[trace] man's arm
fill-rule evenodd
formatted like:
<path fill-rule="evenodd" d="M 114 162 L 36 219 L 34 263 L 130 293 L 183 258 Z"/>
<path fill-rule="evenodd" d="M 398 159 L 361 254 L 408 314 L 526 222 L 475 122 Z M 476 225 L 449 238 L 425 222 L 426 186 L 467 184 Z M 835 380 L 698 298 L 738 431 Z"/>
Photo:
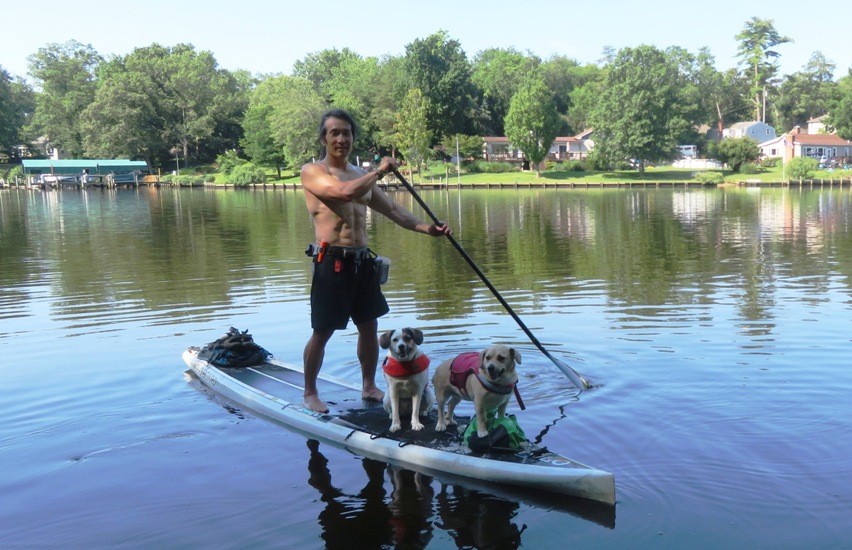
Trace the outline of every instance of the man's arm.
<path fill-rule="evenodd" d="M 318 197 L 332 199 L 347 202 L 360 198 L 369 192 L 379 180 L 379 174 L 375 171 L 371 171 L 360 177 L 346 181 L 342 181 L 329 174 L 322 166 L 316 163 L 310 163 L 303 167 L 300 178 L 303 188 Z"/>
<path fill-rule="evenodd" d="M 423 222 L 412 213 L 403 207 L 391 200 L 380 188 L 376 187 L 368 204 L 369 207 L 390 219 L 402 227 L 409 230 L 434 236 L 452 235 L 452 232 L 446 224 L 430 224 Z"/>

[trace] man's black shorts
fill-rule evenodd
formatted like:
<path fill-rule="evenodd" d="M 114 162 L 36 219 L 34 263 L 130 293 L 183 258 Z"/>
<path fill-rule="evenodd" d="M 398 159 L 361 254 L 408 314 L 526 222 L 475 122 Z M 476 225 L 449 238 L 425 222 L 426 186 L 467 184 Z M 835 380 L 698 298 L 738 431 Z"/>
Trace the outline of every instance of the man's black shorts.
<path fill-rule="evenodd" d="M 311 288 L 311 325 L 314 330 L 346 329 L 350 317 L 356 325 L 379 318 L 389 312 L 389 307 L 381 291 L 378 270 L 375 261 L 369 257 L 359 258 L 338 258 L 327 254 L 320 263 L 314 262 L 314 270 Z"/>

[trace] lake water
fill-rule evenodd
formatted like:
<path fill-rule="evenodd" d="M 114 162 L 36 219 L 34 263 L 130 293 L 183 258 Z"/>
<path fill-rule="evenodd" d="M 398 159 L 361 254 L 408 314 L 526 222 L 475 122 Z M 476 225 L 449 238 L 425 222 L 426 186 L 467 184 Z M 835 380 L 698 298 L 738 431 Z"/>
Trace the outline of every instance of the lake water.
<path fill-rule="evenodd" d="M 528 436 L 569 457 L 616 474 L 617 501 L 614 508 L 570 499 L 547 499 L 413 475 L 305 439 L 237 408 L 184 377 L 183 349 L 214 340 L 236 325 L 284 361 L 298 362 L 308 335 L 309 261 L 302 252 L 313 235 L 301 192 L 292 190 L 141 190 L 0 191 L 0 399 L 6 419 L 0 428 L 0 536 L 4 548 L 517 548 L 844 548 L 852 538 L 852 371 L 849 367 L 852 271 L 852 203 L 849 189 L 751 189 L 475 190 L 422 192 L 434 212 L 451 223 L 461 244 L 549 352 L 589 377 L 598 387 L 578 395 L 566 377 L 536 349 L 449 243 L 404 231 L 381 217 L 370 220 L 371 248 L 392 259 L 390 282 L 384 287 L 392 310 L 379 329 L 416 325 L 426 333 L 425 350 L 435 361 L 497 341 L 513 343 L 522 353 L 520 389 L 528 409 L 511 406 Z M 354 326 L 333 336 L 323 371 L 358 381 Z M 392 192 L 392 198 L 417 211 L 409 194 Z"/>

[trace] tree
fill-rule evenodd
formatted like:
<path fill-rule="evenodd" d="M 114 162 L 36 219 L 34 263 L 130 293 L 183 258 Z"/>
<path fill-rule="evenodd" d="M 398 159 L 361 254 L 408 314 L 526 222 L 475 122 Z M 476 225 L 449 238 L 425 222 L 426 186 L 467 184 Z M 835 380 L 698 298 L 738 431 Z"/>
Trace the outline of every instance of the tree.
<path fill-rule="evenodd" d="M 773 118 L 776 126 L 782 128 L 792 128 L 796 126 L 806 126 L 808 120 L 828 113 L 831 102 L 837 90 L 837 84 L 834 80 L 833 76 L 836 66 L 828 60 L 820 51 L 813 53 L 810 59 L 801 71 L 789 75 L 783 82 L 779 88 L 779 97 L 775 104 L 775 109 L 777 113 Z"/>
<path fill-rule="evenodd" d="M 418 39 L 406 46 L 405 65 L 409 81 L 408 89 L 420 89 L 423 97 L 428 99 L 427 119 L 430 131 L 435 139 L 458 133 L 472 133 L 472 114 L 475 109 L 475 88 L 471 80 L 471 68 L 465 54 L 457 40 L 450 39 L 445 31 L 440 31 L 424 39 Z"/>
<path fill-rule="evenodd" d="M 639 172 L 644 173 L 645 161 L 671 160 L 676 157 L 677 140 L 689 126 L 682 96 L 685 85 L 677 64 L 662 51 L 652 46 L 644 45 L 635 48 L 622 48 L 610 65 L 595 109 L 590 120 L 595 132 L 595 150 L 597 158 L 610 162 L 620 162 L 628 158 L 639 159 Z"/>
<path fill-rule="evenodd" d="M 29 70 L 41 92 L 36 95 L 36 106 L 30 130 L 33 134 L 46 136 L 52 146 L 63 150 L 74 158 L 80 158 L 84 153 L 82 129 L 84 119 L 83 112 L 94 101 L 97 85 L 96 73 L 103 59 L 91 45 L 85 45 L 73 40 L 62 44 L 50 44 L 29 57 Z"/>
<path fill-rule="evenodd" d="M 496 135 L 504 135 L 503 121 L 508 113 L 511 99 L 527 77 L 534 72 L 540 61 L 537 57 L 525 55 L 512 48 L 505 49 L 499 48 L 491 48 L 481 51 L 476 55 L 472 64 L 472 71 L 471 80 L 481 91 L 486 103 L 492 125 L 491 131 Z"/>
<path fill-rule="evenodd" d="M 831 105 L 828 118 L 828 125 L 834 129 L 838 135 L 848 140 L 852 139 L 852 68 L 850 68 L 848 74 L 839 80 L 835 98 L 831 101 Z"/>
<path fill-rule="evenodd" d="M 409 164 L 409 176 L 411 176 L 413 166 L 420 168 L 425 160 L 432 137 L 432 131 L 429 127 L 428 116 L 430 109 L 430 101 L 418 88 L 410 89 L 397 116 L 396 131 L 397 146 L 402 151 Z"/>
<path fill-rule="evenodd" d="M 722 162 L 727 164 L 733 172 L 739 172 L 741 167 L 744 163 L 753 162 L 759 158 L 760 154 L 760 150 L 757 142 L 750 138 L 745 137 L 741 138 L 728 138 L 724 139 L 716 145 L 713 151 L 714 155 Z"/>
<path fill-rule="evenodd" d="M 315 89 L 324 99 L 329 104 L 334 104 L 334 91 L 328 86 L 335 78 L 336 70 L 352 59 L 360 59 L 360 56 L 348 48 L 343 48 L 343 50 L 327 49 L 317 52 L 309 53 L 305 58 L 294 63 L 292 76 L 306 79 L 312 83 Z"/>
<path fill-rule="evenodd" d="M 302 78 L 282 76 L 276 78 L 274 96 L 271 100 L 272 106 L 268 119 L 272 137 L 277 145 L 284 152 L 284 159 L 288 166 L 296 168 L 314 159 L 318 159 L 325 153 L 319 150 L 318 123 L 323 113 L 328 107 L 325 101 L 316 91 L 311 82 Z"/>
<path fill-rule="evenodd" d="M 21 144 L 23 139 L 23 130 L 32 115 L 35 105 L 35 98 L 32 90 L 22 79 L 12 79 L 8 72 L 0 65 L 0 152 L 9 151 L 13 146 Z"/>
<path fill-rule="evenodd" d="M 280 83 L 280 79 L 274 78 L 267 78 L 259 83 L 252 92 L 249 99 L 249 106 L 243 120 L 243 138 L 240 143 L 245 153 L 256 165 L 275 168 L 280 179 L 281 174 L 280 169 L 285 160 L 283 147 L 275 140 L 272 127 L 270 123 L 270 116 L 274 110 L 276 97 L 276 85 Z"/>
<path fill-rule="evenodd" d="M 441 142 L 443 148 L 447 157 L 452 157 L 456 155 L 457 148 L 459 155 L 462 159 L 477 159 L 482 157 L 483 153 L 483 141 L 481 137 L 477 136 L 472 136 L 460 134 L 445 137 Z"/>
<path fill-rule="evenodd" d="M 774 27 L 773 20 L 752 17 L 745 25 L 742 31 L 734 37 L 739 41 L 738 54 L 742 65 L 750 72 L 751 92 L 755 116 L 754 120 L 760 121 L 766 117 L 762 107 L 766 97 L 766 88 L 778 70 L 777 59 L 781 55 L 773 49 L 779 45 L 792 42 L 791 38 L 779 34 Z M 760 116 L 763 111 L 764 117 Z"/>
<path fill-rule="evenodd" d="M 542 79 L 533 77 L 526 80 L 512 99 L 505 123 L 506 137 L 515 145 L 523 151 L 525 156 L 535 168 L 537 177 L 540 177 L 540 164 L 546 156 L 558 132 L 561 121 L 554 102 L 551 90 L 547 86 Z"/>
<path fill-rule="evenodd" d="M 194 159 L 199 162 L 210 162 L 222 151 L 238 147 L 242 129 L 240 125 L 247 105 L 247 88 L 253 84 L 248 78 L 220 69 L 212 53 L 205 51 L 198 52 L 191 44 L 180 44 L 171 48 L 153 44 L 104 64 L 101 71 L 95 100 L 85 112 L 86 152 L 94 156 L 110 155 L 145 159 L 154 166 L 163 164 L 173 157 L 169 151 L 177 145 L 184 159 Z"/>
<path fill-rule="evenodd" d="M 558 55 L 554 55 L 543 63 L 540 68 L 540 73 L 553 93 L 557 110 L 565 120 L 564 132 L 559 135 L 576 134 L 588 128 L 588 117 L 600 92 L 606 71 L 593 64 L 580 65 L 577 61 Z"/>
<path fill-rule="evenodd" d="M 819 162 L 817 159 L 809 157 L 795 157 L 788 162 L 787 171 L 789 177 L 796 179 L 808 179 L 812 177 L 817 170 Z"/>

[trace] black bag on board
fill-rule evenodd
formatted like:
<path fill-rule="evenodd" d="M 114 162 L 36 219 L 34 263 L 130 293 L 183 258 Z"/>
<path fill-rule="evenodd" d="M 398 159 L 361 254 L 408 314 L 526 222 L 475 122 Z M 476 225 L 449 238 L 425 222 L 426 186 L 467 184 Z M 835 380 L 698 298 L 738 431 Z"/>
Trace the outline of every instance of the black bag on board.
<path fill-rule="evenodd" d="M 232 326 L 228 333 L 215 341 L 204 346 L 198 354 L 198 358 L 205 359 L 211 364 L 219 367 L 232 368 L 243 368 L 262 364 L 268 358 L 273 355 L 254 342 L 252 337 L 247 330 L 241 332 Z"/>

